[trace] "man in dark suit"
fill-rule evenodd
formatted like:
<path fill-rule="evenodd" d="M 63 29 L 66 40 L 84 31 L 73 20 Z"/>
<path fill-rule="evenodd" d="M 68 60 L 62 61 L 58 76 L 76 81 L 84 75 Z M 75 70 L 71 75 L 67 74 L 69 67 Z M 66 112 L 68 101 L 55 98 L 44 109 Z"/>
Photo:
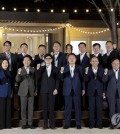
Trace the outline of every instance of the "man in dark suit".
<path fill-rule="evenodd" d="M 77 55 L 77 59 L 76 64 L 81 65 L 84 71 L 85 68 L 90 66 L 89 56 L 87 52 L 86 51 L 86 44 L 84 42 L 80 42 L 78 45 L 78 46 L 80 53 L 81 54 Z"/>
<path fill-rule="evenodd" d="M 111 61 L 115 58 L 119 58 L 119 51 L 118 51 L 115 49 L 113 49 L 113 45 L 112 41 L 107 41 L 106 43 L 106 47 L 107 53 L 103 55 L 103 67 L 109 69 L 111 69 L 112 68 L 111 63 Z"/>
<path fill-rule="evenodd" d="M 61 70 L 59 76 L 60 79 L 63 79 L 64 82 L 63 87 L 63 93 L 65 100 L 65 124 L 64 129 L 68 129 L 70 126 L 71 117 L 72 105 L 72 99 L 73 99 L 75 110 L 75 115 L 76 125 L 77 129 L 81 129 L 81 125 L 80 121 L 81 117 L 81 94 L 84 95 L 84 89 L 83 91 L 81 90 L 85 87 L 83 87 L 83 80 L 82 82 L 83 77 L 83 73 L 82 69 L 79 65 L 75 65 L 76 59 L 76 58 L 75 54 L 71 53 L 72 54 L 69 54 L 68 58 L 68 62 L 69 64 L 67 66 L 63 67 L 61 67 Z"/>
<path fill-rule="evenodd" d="M 32 59 L 31 66 L 36 68 L 38 63 L 39 64 L 42 66 L 45 66 L 45 61 L 44 57 L 46 53 L 46 46 L 42 44 L 40 46 L 39 44 L 38 51 L 40 53 L 36 54 L 38 55 L 32 56 Z M 37 96 L 35 96 L 34 101 L 34 108 L 35 112 L 37 109 L 38 111 L 40 107 L 41 109 L 40 105 L 41 103 L 39 102 L 42 102 L 38 100 L 40 100 L 40 89 L 39 91 L 40 87 L 40 81 L 37 81 Z"/>
<path fill-rule="evenodd" d="M 108 100 L 109 108 L 109 112 L 110 120 L 114 114 L 119 113 L 120 113 L 120 63 L 119 59 L 113 59 L 112 62 L 112 69 L 109 70 L 109 72 L 106 68 L 105 71 L 103 78 L 103 81 L 106 82 L 107 82 L 107 88 L 106 95 Z M 110 128 L 113 129 L 114 129 L 114 126 L 111 124 Z"/>
<path fill-rule="evenodd" d="M 30 67 L 31 59 L 32 61 L 31 56 L 27 55 L 23 58 L 23 62 L 24 66 L 23 67 L 18 69 L 18 72 L 16 76 L 16 81 L 19 82 L 20 82 L 19 90 L 18 91 L 18 95 L 20 96 L 21 108 L 21 113 L 22 125 L 22 129 L 31 128 L 31 129 L 35 128 L 33 126 L 33 120 L 32 122 L 33 116 L 33 112 L 34 98 L 35 94 L 36 96 L 35 80 L 35 72 L 34 68 Z M 27 113 L 26 115 L 27 109 L 27 102 L 28 104 L 28 126 L 27 123 L 27 118 L 26 120 Z"/>
<path fill-rule="evenodd" d="M 14 53 L 10 52 L 10 51 L 12 44 L 10 41 L 6 41 L 3 43 L 4 51 L 3 53 L 0 53 L 0 59 L 6 59 L 4 58 L 8 59 L 9 63 L 9 71 L 10 71 L 12 75 L 12 79 L 15 80 L 15 78 L 17 71 L 17 63 L 16 65 L 17 60 L 16 55 Z"/>
<path fill-rule="evenodd" d="M 15 77 L 17 73 L 17 63 L 16 65 L 17 61 L 17 58 L 15 54 L 11 52 L 10 52 L 12 44 L 10 41 L 6 41 L 3 43 L 4 51 L 3 53 L 0 53 L 0 59 L 6 59 L 4 58 L 8 59 L 9 63 L 9 70 L 11 74 L 11 84 L 12 88 L 11 86 L 13 93 L 12 104 L 11 102 L 12 106 L 12 109 L 13 111 L 17 109 L 14 108 L 14 99 L 15 89 L 14 91 L 15 87 Z"/>
<path fill-rule="evenodd" d="M 26 43 L 22 43 L 20 46 L 21 52 L 20 54 L 16 53 L 17 59 L 17 68 L 20 68 L 24 66 L 23 64 L 23 60 L 26 55 L 27 55 L 28 45 Z"/>
<path fill-rule="evenodd" d="M 37 66 L 36 76 L 39 81 L 40 78 L 40 91 L 42 98 L 43 113 L 44 125 L 43 129 L 47 129 L 48 127 L 48 119 L 47 112 L 49 111 L 49 126 L 51 129 L 55 129 L 55 121 L 54 112 L 55 96 L 57 95 L 59 86 L 58 74 L 59 72 L 58 68 L 52 65 L 52 62 L 53 58 L 51 54 L 46 54 L 44 58 L 45 58 L 45 62 L 46 64 L 45 66 L 41 66 L 41 68 L 39 64 Z M 48 109 L 49 106 L 49 110 Z"/>
<path fill-rule="evenodd" d="M 101 49 L 101 45 L 99 43 L 95 43 L 94 45 L 93 43 L 93 54 L 90 55 L 90 57 L 96 56 L 97 57 L 99 61 L 99 65 L 103 66 L 102 65 L 102 54 L 100 53 Z"/>
<path fill-rule="evenodd" d="M 81 41 L 78 45 L 78 46 L 80 53 L 81 54 L 77 55 L 77 57 L 76 64 L 81 65 L 82 69 L 83 67 L 83 72 L 85 72 L 85 68 L 90 66 L 90 62 L 89 59 L 90 61 L 89 55 L 86 51 L 86 43 L 82 42 Z M 82 110 L 88 110 L 88 99 L 86 93 L 84 97 L 83 95 L 81 99 L 82 100 L 81 105 L 82 103 L 81 107 L 82 105 Z M 85 88 L 87 88 L 87 83 L 85 83 Z"/>
<path fill-rule="evenodd" d="M 60 71 L 61 67 L 62 67 L 66 66 L 67 62 L 66 59 L 66 55 L 64 53 L 60 52 L 61 50 L 61 43 L 57 41 L 56 40 L 53 44 L 53 65 L 56 66 Z M 64 104 L 64 99 L 62 93 L 63 87 L 63 83 L 64 82 L 60 81 L 59 86 L 59 92 L 57 96 L 56 95 L 55 109 L 56 110 L 63 110 Z"/>
<path fill-rule="evenodd" d="M 99 62 L 98 58 L 94 56 L 94 57 L 91 58 L 90 62 L 92 66 L 93 67 L 86 68 L 85 74 L 84 77 L 85 82 L 87 82 L 87 93 L 89 100 L 89 122 L 90 120 L 89 128 L 94 128 L 96 123 L 97 128 L 103 129 L 102 128 L 102 102 L 103 88 L 103 84 L 102 80 L 104 72 L 104 69 L 100 66 L 98 66 Z M 96 119 L 95 117 L 96 114 Z"/>
<path fill-rule="evenodd" d="M 36 67 L 37 67 L 37 64 L 41 64 L 41 67 L 43 65 L 44 67 L 45 64 L 44 57 L 46 53 L 46 46 L 42 44 L 38 46 L 38 54 L 34 56 L 32 56 L 32 61 L 31 66 Z"/>

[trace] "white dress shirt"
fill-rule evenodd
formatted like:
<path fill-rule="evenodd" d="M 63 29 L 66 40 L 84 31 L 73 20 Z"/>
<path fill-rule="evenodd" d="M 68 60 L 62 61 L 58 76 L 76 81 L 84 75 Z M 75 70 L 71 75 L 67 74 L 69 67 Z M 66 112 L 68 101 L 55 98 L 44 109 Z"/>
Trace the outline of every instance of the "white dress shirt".
<path fill-rule="evenodd" d="M 55 58 L 55 62 L 54 63 L 55 67 L 58 67 L 58 59 L 59 51 L 58 53 L 54 54 Z"/>
<path fill-rule="evenodd" d="M 74 77 L 74 73 L 75 65 L 73 66 L 69 66 L 70 68 L 70 72 L 72 79 Z"/>
<path fill-rule="evenodd" d="M 52 66 L 50 65 L 46 65 L 46 68 L 48 77 L 50 77 L 51 73 Z"/>
<path fill-rule="evenodd" d="M 98 68 L 96 68 L 96 69 L 92 67 L 92 68 L 94 75 L 94 76 L 96 80 L 97 72 Z"/>
<path fill-rule="evenodd" d="M 23 57 L 26 56 L 26 53 L 22 53 Z"/>
<path fill-rule="evenodd" d="M 6 56 L 7 60 L 8 58 L 9 64 L 9 71 L 11 71 L 11 53 L 9 52 L 5 52 Z"/>
<path fill-rule="evenodd" d="M 30 68 L 31 67 L 25 67 L 25 69 L 27 73 L 28 74 L 29 74 Z"/>
<path fill-rule="evenodd" d="M 114 69 L 115 76 L 118 81 L 118 77 L 119 69 L 117 70 Z"/>
<path fill-rule="evenodd" d="M 86 53 L 81 54 L 83 53 L 80 53 L 80 60 L 82 63 L 83 58 L 85 54 Z"/>
<path fill-rule="evenodd" d="M 96 74 L 98 69 L 97 67 L 96 69 L 92 67 L 93 73 Z"/>

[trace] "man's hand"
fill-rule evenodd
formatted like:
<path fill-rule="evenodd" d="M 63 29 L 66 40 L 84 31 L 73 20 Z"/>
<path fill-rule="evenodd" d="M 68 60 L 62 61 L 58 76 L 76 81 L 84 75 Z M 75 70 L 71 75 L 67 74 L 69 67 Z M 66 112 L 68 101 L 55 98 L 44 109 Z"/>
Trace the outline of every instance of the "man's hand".
<path fill-rule="evenodd" d="M 57 89 L 56 88 L 53 92 L 53 95 L 57 95 L 58 93 Z"/>

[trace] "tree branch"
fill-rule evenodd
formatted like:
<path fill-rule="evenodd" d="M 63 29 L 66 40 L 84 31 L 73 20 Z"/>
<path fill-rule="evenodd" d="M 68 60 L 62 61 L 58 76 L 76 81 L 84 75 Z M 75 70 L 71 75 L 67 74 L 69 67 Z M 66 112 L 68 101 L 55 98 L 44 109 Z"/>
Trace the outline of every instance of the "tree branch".
<path fill-rule="evenodd" d="M 99 12 L 99 14 L 108 28 L 111 28 L 111 26 L 109 22 L 105 16 L 102 12 Z M 99 7 L 97 5 L 94 0 L 86 0 L 95 6 L 97 10 L 98 11 L 99 11 Z"/>

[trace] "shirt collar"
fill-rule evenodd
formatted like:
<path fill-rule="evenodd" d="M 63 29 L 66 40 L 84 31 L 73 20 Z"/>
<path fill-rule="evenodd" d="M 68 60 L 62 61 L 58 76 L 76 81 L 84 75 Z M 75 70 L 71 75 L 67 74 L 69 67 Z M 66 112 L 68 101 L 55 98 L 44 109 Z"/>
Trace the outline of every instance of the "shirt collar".
<path fill-rule="evenodd" d="M 73 66 L 69 65 L 70 69 L 75 69 L 75 65 Z"/>
<path fill-rule="evenodd" d="M 94 54 L 97 58 L 100 53 L 96 54 Z"/>
<path fill-rule="evenodd" d="M 115 70 L 114 68 L 113 70 L 114 72 L 118 72 L 119 70 L 120 69 Z"/>

